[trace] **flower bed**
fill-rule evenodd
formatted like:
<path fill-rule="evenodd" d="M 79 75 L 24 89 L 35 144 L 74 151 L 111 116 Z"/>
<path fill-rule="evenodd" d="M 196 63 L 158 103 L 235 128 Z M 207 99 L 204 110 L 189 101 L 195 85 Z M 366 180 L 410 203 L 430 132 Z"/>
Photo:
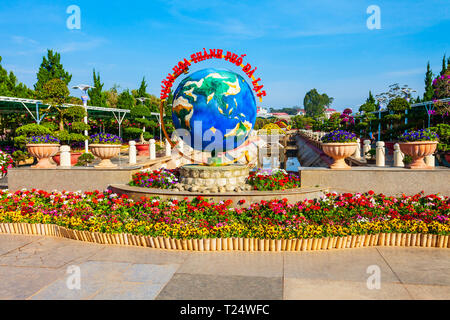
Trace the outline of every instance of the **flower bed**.
<path fill-rule="evenodd" d="M 408 131 L 402 134 L 398 139 L 402 142 L 406 142 L 427 141 L 438 141 L 439 137 L 436 133 L 428 129 L 421 129 L 423 130 L 413 131 Z"/>
<path fill-rule="evenodd" d="M 123 233 L 141 236 L 161 237 L 177 239 L 226 238 L 284 239 L 303 239 L 339 237 L 386 233 L 428 234 L 446 236 L 450 235 L 450 199 L 446 197 L 420 194 L 395 198 L 371 193 L 363 194 L 328 194 L 322 199 L 289 203 L 285 200 L 262 201 L 247 208 L 229 208 L 229 201 L 213 204 L 199 197 L 192 201 L 161 201 L 157 199 L 135 202 L 124 196 L 119 197 L 109 192 L 88 192 L 84 193 L 62 192 L 49 192 L 33 190 L 12 193 L 0 191 L 0 224 L 9 223 L 52 224 L 74 230 L 117 234 Z"/>
<path fill-rule="evenodd" d="M 268 169 L 261 169 L 255 172 L 251 172 L 248 178 L 247 183 L 251 185 L 254 190 L 266 191 L 277 190 L 281 190 L 295 188 L 300 188 L 300 177 L 296 174 L 292 173 L 288 173 L 282 169 L 276 169 L 272 170 Z"/>
<path fill-rule="evenodd" d="M 178 183 L 179 173 L 179 169 L 173 169 L 171 170 L 163 168 L 164 169 L 158 170 L 139 172 L 132 175 L 132 181 L 128 184 L 131 186 L 144 187 L 149 188 L 172 189 Z"/>

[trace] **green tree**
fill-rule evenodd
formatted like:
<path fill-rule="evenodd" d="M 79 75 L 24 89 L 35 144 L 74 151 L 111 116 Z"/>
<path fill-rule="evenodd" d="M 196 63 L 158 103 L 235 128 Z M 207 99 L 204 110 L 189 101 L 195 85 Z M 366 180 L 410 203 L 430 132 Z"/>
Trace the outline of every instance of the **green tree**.
<path fill-rule="evenodd" d="M 99 73 L 96 74 L 95 69 L 93 71 L 93 80 L 94 88 L 88 90 L 89 99 L 88 104 L 92 106 L 105 107 L 107 107 L 107 97 L 105 93 L 102 89 L 103 89 L 104 84 L 102 83 L 101 82 Z"/>
<path fill-rule="evenodd" d="M 63 81 L 67 85 L 71 82 L 72 75 L 64 70 L 63 66 L 60 61 L 60 54 L 52 50 L 48 50 L 47 57 L 44 56 L 38 72 L 37 77 L 38 81 L 33 87 L 39 96 L 45 84 L 49 81 L 53 79 L 58 79 Z"/>
<path fill-rule="evenodd" d="M 135 104 L 135 100 L 128 89 L 127 89 L 122 92 L 122 93 L 118 95 L 117 103 L 117 107 L 123 109 L 129 109 L 131 110 Z"/>
<path fill-rule="evenodd" d="M 48 111 L 53 109 L 58 113 L 59 127 L 60 131 L 64 130 L 64 110 L 61 106 L 67 102 L 70 93 L 66 84 L 63 80 L 57 79 L 52 79 L 45 84 L 41 90 L 40 95 L 45 103 L 49 105 Z"/>
<path fill-rule="evenodd" d="M 0 55 L 0 96 L 7 96 L 23 98 L 34 98 L 34 92 L 22 83 L 18 82 L 17 78 L 11 70 L 9 73 L 1 65 L 2 58 Z"/>
<path fill-rule="evenodd" d="M 430 63 L 428 62 L 427 66 L 427 70 L 425 76 L 425 81 L 424 79 L 425 85 L 425 91 L 423 96 L 423 100 L 426 101 L 431 101 L 434 95 L 433 80 L 433 73 L 430 67 Z"/>
<path fill-rule="evenodd" d="M 440 73 L 441 76 L 445 74 L 447 70 L 447 62 L 446 55 L 444 54 L 442 62 L 442 69 Z"/>
<path fill-rule="evenodd" d="M 370 90 L 369 93 L 369 97 L 367 98 L 365 103 L 359 107 L 359 111 L 367 113 L 376 111 L 376 101 L 371 92 Z"/>
<path fill-rule="evenodd" d="M 305 110 L 307 116 L 312 117 L 316 117 L 323 116 L 327 105 L 328 107 L 333 102 L 334 98 L 330 97 L 326 94 L 319 94 L 315 88 L 307 92 L 304 98 L 303 103 Z"/>

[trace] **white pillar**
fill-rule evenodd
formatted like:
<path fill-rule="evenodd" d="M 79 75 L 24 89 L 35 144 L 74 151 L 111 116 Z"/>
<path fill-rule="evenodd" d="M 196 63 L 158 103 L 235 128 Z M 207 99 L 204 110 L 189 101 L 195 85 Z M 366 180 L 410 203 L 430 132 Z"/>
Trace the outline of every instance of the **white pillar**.
<path fill-rule="evenodd" d="M 385 165 L 385 146 L 384 148 L 385 143 L 382 141 L 377 141 L 376 146 L 376 166 L 380 167 L 384 167 Z"/>
<path fill-rule="evenodd" d="M 70 146 L 66 145 L 62 145 L 61 147 L 60 145 L 60 166 L 63 167 L 70 167 L 71 165 L 71 159 L 70 150 Z"/>
<path fill-rule="evenodd" d="M 403 160 L 404 156 L 400 149 L 400 147 L 398 143 L 397 142 L 394 146 L 394 155 L 393 153 L 394 161 L 394 167 L 404 167 L 404 163 Z"/>
<path fill-rule="evenodd" d="M 137 160 L 135 159 L 137 158 L 136 151 L 136 142 L 134 140 L 130 140 L 132 141 L 129 141 L 129 164 L 131 165 L 136 164 Z"/>
<path fill-rule="evenodd" d="M 354 158 L 356 159 L 360 159 L 361 157 L 360 139 L 358 137 L 357 142 L 357 146 L 353 155 Z"/>
<path fill-rule="evenodd" d="M 363 156 L 365 159 L 369 159 L 370 157 L 370 155 L 367 155 L 367 151 L 368 153 L 371 149 L 371 144 L 370 146 L 371 141 L 369 140 L 364 140 L 363 143 L 364 143 L 363 148 Z"/>
<path fill-rule="evenodd" d="M 168 140 L 166 138 L 165 143 L 165 156 L 171 156 L 171 146 Z"/>
<path fill-rule="evenodd" d="M 152 160 L 156 159 L 156 150 L 155 141 L 154 139 L 150 139 L 149 144 L 149 148 L 150 160 Z"/>
<path fill-rule="evenodd" d="M 424 160 L 426 165 L 431 167 L 435 167 L 435 157 L 434 155 L 431 155 L 424 157 Z"/>

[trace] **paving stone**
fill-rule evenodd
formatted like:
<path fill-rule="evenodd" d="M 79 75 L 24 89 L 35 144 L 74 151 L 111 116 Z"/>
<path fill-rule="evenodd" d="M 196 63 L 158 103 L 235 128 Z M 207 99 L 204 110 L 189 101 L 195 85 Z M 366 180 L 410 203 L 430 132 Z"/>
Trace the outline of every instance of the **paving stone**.
<path fill-rule="evenodd" d="M 161 265 L 135 264 L 120 262 L 96 261 L 88 261 L 80 265 L 80 277 L 81 281 L 79 290 L 75 289 L 70 289 L 67 285 L 67 281 L 69 274 L 36 293 L 32 298 L 37 300 L 46 299 L 154 299 L 164 286 L 171 278 L 179 266 L 177 265 Z"/>
<path fill-rule="evenodd" d="M 408 284 L 442 285 L 450 286 L 450 249 L 428 248 L 403 248 L 400 250 L 395 250 L 399 248 L 380 247 L 378 249 L 398 277 L 403 283 Z"/>
<path fill-rule="evenodd" d="M 221 275 L 272 277 L 281 277 L 283 274 L 283 253 L 261 252 L 194 252 L 187 258 L 178 271 L 179 273 Z"/>
<path fill-rule="evenodd" d="M 80 271 L 80 289 L 70 289 L 67 284 L 68 278 L 73 274 L 65 272 L 65 276 L 52 283 L 35 294 L 32 298 L 36 300 L 59 299 L 88 299 L 98 292 L 109 283 L 114 283 L 121 281 L 121 277 L 124 271 L 132 265 L 130 263 L 112 262 L 105 262 L 89 261 L 79 265 Z"/>
<path fill-rule="evenodd" d="M 13 250 L 28 244 L 34 241 L 36 241 L 42 238 L 41 236 L 27 236 L 23 235 L 17 236 L 19 235 L 0 234 L 0 256 L 9 252 Z"/>
<path fill-rule="evenodd" d="M 43 237 L 26 245 L 1 256 L 0 257 L 0 265 L 21 266 L 48 267 L 59 268 L 73 261 L 78 260 L 83 257 L 88 257 L 93 254 L 93 253 L 102 249 L 101 245 L 72 240 L 46 237 Z"/>
<path fill-rule="evenodd" d="M 222 275 L 204 275 L 184 274 L 176 273 L 173 277 L 157 297 L 158 300 L 177 300 L 181 299 L 188 300 L 233 300 L 238 299 L 247 300 L 277 300 L 282 299 L 282 278 L 276 277 L 272 278 L 266 277 L 220 276 Z"/>
<path fill-rule="evenodd" d="M 150 282 L 153 284 L 166 284 L 177 270 L 179 267 L 179 265 L 170 264 L 164 265 L 138 264 L 133 264 L 123 272 L 122 277 L 123 281 L 134 282 Z"/>
<path fill-rule="evenodd" d="M 317 279 L 309 279 L 285 278 L 284 283 L 284 299 L 291 300 L 311 300 L 320 299 L 328 300 L 332 299 L 343 300 L 354 300 L 381 299 L 411 299 L 411 296 L 403 285 L 398 283 L 381 282 L 380 289 L 368 289 L 366 282 L 344 281 L 337 281 Z"/>
<path fill-rule="evenodd" d="M 414 299 L 429 300 L 450 300 L 450 286 L 438 286 L 422 285 L 418 285 L 406 284 L 405 287 L 407 289 Z"/>
<path fill-rule="evenodd" d="M 399 282 L 399 280 L 392 271 L 378 252 L 376 248 L 354 248 L 351 249 L 312 251 L 285 253 L 284 275 L 287 278 L 321 279 L 334 281 L 343 280 L 365 282 L 372 273 L 367 272 L 369 266 L 375 265 L 380 268 L 382 282 Z"/>
<path fill-rule="evenodd" d="M 181 264 L 187 257 L 191 253 L 180 251 L 174 251 L 155 249 L 143 247 L 136 247 L 113 245 L 105 245 L 104 249 L 94 254 L 90 259 L 98 261 L 121 261 L 133 263 L 152 264 Z"/>
<path fill-rule="evenodd" d="M 24 267 L 0 266 L 0 299 L 25 299 L 41 289 L 64 275 L 64 271 L 46 268 Z"/>
<path fill-rule="evenodd" d="M 97 300 L 153 300 L 159 293 L 164 286 L 161 284 L 154 284 L 134 282 L 125 283 L 121 282 L 119 283 L 111 283 L 105 286 L 99 293 L 95 295 L 92 299 Z"/>

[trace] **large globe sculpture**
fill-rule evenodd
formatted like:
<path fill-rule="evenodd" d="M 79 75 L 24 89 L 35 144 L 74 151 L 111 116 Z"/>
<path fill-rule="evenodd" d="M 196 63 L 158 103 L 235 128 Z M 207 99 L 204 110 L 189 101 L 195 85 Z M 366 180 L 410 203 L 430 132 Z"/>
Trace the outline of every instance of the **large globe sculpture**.
<path fill-rule="evenodd" d="M 172 107 L 172 118 L 175 129 L 186 129 L 183 140 L 193 148 L 200 151 L 210 151 L 214 147 L 215 152 L 235 149 L 247 139 L 251 130 L 254 126 L 257 112 L 255 99 L 252 90 L 243 77 L 229 70 L 207 68 L 195 72 L 183 79 L 174 92 Z"/>

